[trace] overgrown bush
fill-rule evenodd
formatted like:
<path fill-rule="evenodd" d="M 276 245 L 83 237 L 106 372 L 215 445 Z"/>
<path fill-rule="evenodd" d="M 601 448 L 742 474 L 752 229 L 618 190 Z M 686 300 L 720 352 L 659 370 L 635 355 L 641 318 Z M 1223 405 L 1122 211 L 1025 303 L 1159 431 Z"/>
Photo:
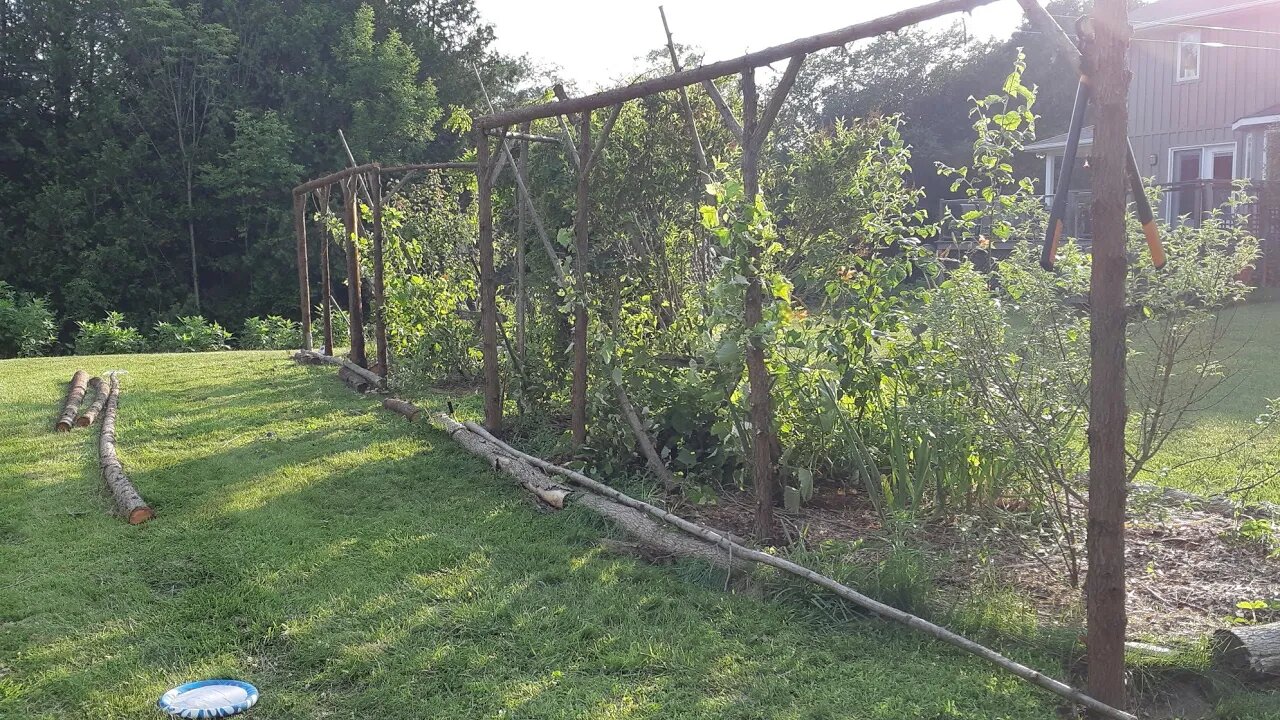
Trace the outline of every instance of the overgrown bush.
<path fill-rule="evenodd" d="M 4 281 L 0 281 L 0 358 L 37 356 L 45 352 L 53 343 L 56 338 L 56 320 L 45 299 L 24 293 L 18 293 Z"/>
<path fill-rule="evenodd" d="M 297 349 L 301 342 L 301 326 L 299 322 L 272 315 L 265 318 L 246 318 L 239 336 L 239 344 L 242 349 L 252 350 L 259 349 Z"/>
<path fill-rule="evenodd" d="M 153 350 L 160 352 L 199 352 L 221 350 L 227 350 L 232 336 L 216 322 L 209 322 L 201 316 L 182 316 L 175 322 L 157 321 L 153 333 Z"/>
<path fill-rule="evenodd" d="M 141 353 L 147 348 L 147 341 L 138 330 L 125 324 L 124 314 L 110 310 L 101 322 L 83 321 L 79 323 L 79 328 L 74 341 L 74 350 L 76 355 Z"/>

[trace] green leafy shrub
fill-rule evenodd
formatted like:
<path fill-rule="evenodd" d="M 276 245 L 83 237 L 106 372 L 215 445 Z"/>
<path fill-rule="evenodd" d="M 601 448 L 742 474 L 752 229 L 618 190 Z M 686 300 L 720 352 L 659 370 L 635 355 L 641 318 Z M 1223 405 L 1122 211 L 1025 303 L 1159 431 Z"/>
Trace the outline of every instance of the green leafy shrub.
<path fill-rule="evenodd" d="M 293 349 L 300 346 L 301 338 L 301 327 L 299 322 L 271 314 L 265 318 L 246 318 L 239 337 L 239 344 L 242 349 Z"/>
<path fill-rule="evenodd" d="M 141 353 L 146 349 L 146 340 L 138 330 L 125 324 L 124 314 L 110 310 L 101 322 L 83 321 L 79 323 L 79 328 L 74 341 L 74 350 L 76 355 Z"/>
<path fill-rule="evenodd" d="M 0 358 L 37 356 L 43 353 L 55 340 L 55 319 L 45 299 L 14 291 L 7 283 L 0 281 Z"/>
<path fill-rule="evenodd" d="M 201 316 L 182 316 L 175 322 L 157 322 L 154 329 L 153 349 L 160 352 L 199 352 L 229 349 L 229 342 L 232 336 L 216 322 L 209 322 Z"/>

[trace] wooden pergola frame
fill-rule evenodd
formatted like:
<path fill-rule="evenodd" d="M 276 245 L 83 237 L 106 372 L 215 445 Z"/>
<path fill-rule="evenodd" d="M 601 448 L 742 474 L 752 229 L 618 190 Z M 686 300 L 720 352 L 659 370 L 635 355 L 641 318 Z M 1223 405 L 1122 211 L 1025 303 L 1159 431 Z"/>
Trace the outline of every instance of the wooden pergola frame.
<path fill-rule="evenodd" d="M 311 350 L 313 346 L 309 268 L 306 226 L 306 205 L 309 197 L 314 195 L 321 212 L 328 214 L 329 197 L 332 186 L 339 185 L 343 196 L 343 215 L 347 238 L 346 245 L 351 361 L 363 368 L 368 368 L 363 329 L 364 321 L 359 250 L 354 240 L 359 230 L 359 204 L 357 200 L 357 184 L 363 181 L 373 216 L 372 228 L 374 277 L 373 290 L 376 354 L 376 365 L 385 377 L 389 368 L 386 333 L 382 211 L 383 207 L 382 180 L 383 175 L 402 174 L 401 184 L 411 173 L 450 170 L 475 171 L 476 163 L 458 162 L 385 165 L 376 162 L 350 167 L 300 184 L 292 190 L 303 350 Z M 321 269 L 323 286 L 322 309 L 324 351 L 327 356 L 333 353 L 330 283 L 329 242 L 326 232 L 321 241 Z"/>

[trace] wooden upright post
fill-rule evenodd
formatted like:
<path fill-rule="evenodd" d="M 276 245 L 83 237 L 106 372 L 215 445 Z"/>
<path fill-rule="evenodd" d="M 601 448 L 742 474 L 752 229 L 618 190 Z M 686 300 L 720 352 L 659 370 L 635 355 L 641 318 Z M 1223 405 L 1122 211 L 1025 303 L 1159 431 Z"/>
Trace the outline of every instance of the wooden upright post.
<path fill-rule="evenodd" d="M 586 301 L 589 206 L 589 179 L 592 149 L 591 140 L 591 110 L 584 110 L 579 117 L 579 163 L 577 180 L 575 228 L 574 287 L 575 301 L 573 335 L 573 368 L 571 398 L 571 426 L 573 447 L 580 447 L 585 443 L 587 434 L 586 421 L 587 409 L 588 361 L 587 338 L 589 323 Z"/>
<path fill-rule="evenodd" d="M 322 317 L 324 353 L 329 356 L 333 355 L 331 266 L 329 254 L 329 248 L 331 241 L 330 232 L 327 225 L 329 213 L 329 188 L 325 187 L 317 191 L 317 197 L 319 201 L 322 227 L 320 235 L 322 286 Z"/>
<path fill-rule="evenodd" d="M 306 193 L 296 193 L 293 197 L 293 208 L 298 272 L 300 315 L 302 330 L 301 347 L 308 350 L 312 349 L 312 340 L 308 257 L 306 241 L 305 216 Z"/>
<path fill-rule="evenodd" d="M 516 353 L 522 366 L 526 358 L 526 327 L 527 317 L 526 260 L 525 256 L 527 240 L 526 235 L 526 205 L 517 198 L 516 267 Z M 526 140 L 520 144 L 518 161 L 516 165 L 516 175 L 518 180 L 527 176 L 529 144 Z M 521 127 L 521 134 L 530 135 L 531 123 L 526 122 Z"/>
<path fill-rule="evenodd" d="M 773 509 L 775 492 L 774 443 L 770 376 L 767 368 L 763 337 L 759 336 L 763 319 L 763 291 L 758 267 L 762 256 L 758 243 L 752 242 L 748 248 L 748 264 L 745 274 L 744 322 L 747 330 L 745 353 L 749 391 L 749 415 L 752 427 L 753 487 L 756 499 L 755 533 L 758 540 L 765 541 L 771 539 L 773 531 Z M 753 68 L 742 72 L 743 114 L 742 172 L 746 201 L 754 205 L 759 195 L 759 153 L 763 142 L 757 142 L 758 120 L 758 95 Z"/>
<path fill-rule="evenodd" d="M 361 267 L 358 243 L 358 222 L 359 206 L 356 197 L 356 179 L 352 177 L 343 182 L 345 227 L 346 231 L 349 313 L 350 360 L 361 367 L 368 367 L 364 338 L 364 319 L 361 288 Z"/>
<path fill-rule="evenodd" d="M 384 377 L 389 377 L 385 300 L 384 269 L 384 239 L 381 172 L 379 168 L 375 168 L 369 175 L 369 190 L 372 208 L 374 269 L 374 290 L 373 294 L 375 327 L 376 361 L 380 374 Z"/>
<path fill-rule="evenodd" d="M 499 373 L 496 291 L 497 282 L 495 269 L 492 206 L 492 183 L 489 139 L 480 128 L 476 127 L 474 134 L 476 150 L 476 170 L 478 185 L 478 248 L 480 272 L 481 335 L 485 392 L 485 427 L 492 432 L 501 429 L 503 412 L 501 383 Z"/>
<path fill-rule="evenodd" d="M 1097 0 L 1094 7 L 1093 41 L 1083 38 L 1084 72 L 1092 86 L 1096 105 L 1092 179 L 1093 240 L 1090 303 L 1091 329 L 1091 365 L 1089 423 L 1089 487 L 1086 595 L 1088 672 L 1088 692 L 1097 700 L 1123 710 L 1126 705 L 1124 640 L 1126 631 L 1125 546 L 1126 483 L 1125 428 L 1127 416 L 1125 398 L 1126 327 L 1126 222 L 1127 95 L 1129 80 L 1126 58 L 1130 34 L 1125 0 Z"/>

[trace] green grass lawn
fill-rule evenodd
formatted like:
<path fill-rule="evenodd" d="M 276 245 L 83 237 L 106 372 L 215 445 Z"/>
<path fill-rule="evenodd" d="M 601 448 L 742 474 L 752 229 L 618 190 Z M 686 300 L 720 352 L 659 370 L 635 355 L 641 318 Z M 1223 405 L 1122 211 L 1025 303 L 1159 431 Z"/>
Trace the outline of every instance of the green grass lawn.
<path fill-rule="evenodd" d="M 257 718 L 864 718 L 940 720 L 1053 717 L 1053 699 L 989 665 L 912 632 L 871 619 L 840 624 L 800 604 L 724 593 L 721 579 L 688 567 L 654 567 L 604 553 L 596 542 L 606 529 L 576 510 L 541 514 L 521 493 L 437 432 L 414 427 L 342 387 L 331 368 L 296 367 L 281 352 L 67 358 L 0 361 L 0 718 L 158 718 L 153 702 L 166 688 L 188 680 L 225 675 L 248 679 L 263 691 Z M 118 429 L 121 459 L 158 518 L 132 528 L 107 514 L 96 462 L 95 431 L 52 433 L 67 378 L 77 366 L 95 372 L 126 368 Z M 1006 652 L 1059 676 L 1063 658 L 1014 646 Z"/>
<path fill-rule="evenodd" d="M 1269 301 L 1249 303 L 1227 311 L 1223 316 L 1230 320 L 1229 330 L 1224 340 L 1224 349 L 1234 355 L 1224 362 L 1228 377 L 1215 399 L 1217 403 L 1193 417 L 1189 428 L 1174 435 L 1149 466 L 1156 473 L 1148 473 L 1140 479 L 1208 494 L 1231 488 L 1241 479 L 1247 484 L 1276 472 L 1280 467 L 1280 428 L 1273 428 L 1256 441 L 1221 458 L 1182 467 L 1161 478 L 1158 471 L 1193 459 L 1212 455 L 1254 432 L 1253 422 L 1267 407 L 1267 399 L 1280 397 L 1280 301 L 1272 295 Z M 1280 475 L 1246 495 L 1251 499 L 1280 503 Z"/>

